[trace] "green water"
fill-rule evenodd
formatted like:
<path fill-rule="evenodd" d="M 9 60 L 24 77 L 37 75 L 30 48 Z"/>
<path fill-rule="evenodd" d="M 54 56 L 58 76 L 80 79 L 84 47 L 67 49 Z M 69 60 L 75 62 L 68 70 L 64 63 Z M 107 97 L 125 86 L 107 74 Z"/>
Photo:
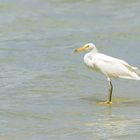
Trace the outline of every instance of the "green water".
<path fill-rule="evenodd" d="M 131 64 L 140 68 L 140 15 L 140 1 L 136 0 L 131 1 L 95 0 L 87 0 L 83 1 L 77 0 L 6 0 L 0 0 L 0 88 L 0 140 L 108 140 L 125 140 L 132 139 L 139 140 L 140 134 L 140 90 L 139 81 L 123 80 L 113 80 L 114 89 L 113 96 L 114 104 L 111 106 L 98 105 L 97 101 L 107 100 L 107 83 L 105 77 L 94 72 L 88 70 L 83 63 L 83 54 L 76 54 L 72 53 L 73 49 L 79 47 L 88 42 L 93 42 L 101 52 L 124 59 Z"/>

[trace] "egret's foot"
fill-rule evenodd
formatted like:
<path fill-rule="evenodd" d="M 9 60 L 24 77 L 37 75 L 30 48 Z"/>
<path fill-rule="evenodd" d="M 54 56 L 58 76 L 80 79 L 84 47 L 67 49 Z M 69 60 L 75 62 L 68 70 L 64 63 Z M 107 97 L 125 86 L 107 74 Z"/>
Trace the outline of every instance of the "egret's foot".
<path fill-rule="evenodd" d="M 109 105 L 112 105 L 112 102 L 108 101 L 104 101 L 106 102 L 97 102 L 98 105 L 107 105 L 105 106 Z"/>
<path fill-rule="evenodd" d="M 112 105 L 112 102 L 110 101 L 106 101 L 106 104 L 111 105 Z"/>

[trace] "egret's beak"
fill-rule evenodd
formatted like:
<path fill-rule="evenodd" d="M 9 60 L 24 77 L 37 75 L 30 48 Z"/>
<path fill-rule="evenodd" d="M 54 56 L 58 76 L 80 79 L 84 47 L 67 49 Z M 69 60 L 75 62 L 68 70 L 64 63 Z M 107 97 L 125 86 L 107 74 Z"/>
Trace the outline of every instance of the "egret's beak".
<path fill-rule="evenodd" d="M 75 49 L 74 52 L 81 52 L 85 50 L 86 49 L 84 45 L 83 47 Z"/>

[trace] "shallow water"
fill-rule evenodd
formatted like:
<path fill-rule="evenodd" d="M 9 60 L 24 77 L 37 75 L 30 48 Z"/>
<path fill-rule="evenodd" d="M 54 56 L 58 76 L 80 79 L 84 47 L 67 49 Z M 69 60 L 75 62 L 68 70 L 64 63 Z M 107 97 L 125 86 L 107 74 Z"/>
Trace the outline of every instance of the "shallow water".
<path fill-rule="evenodd" d="M 1 140 L 80 140 L 106 139 L 115 140 L 139 139 L 140 135 L 140 90 L 139 81 L 117 80 L 113 80 L 114 88 L 113 98 L 114 102 L 112 106 L 99 105 L 98 101 L 107 100 L 107 83 L 105 77 L 89 70 L 83 65 L 83 54 L 76 54 L 72 53 L 73 49 L 79 47 L 88 42 L 94 42 L 99 50 L 110 55 L 121 58 L 140 68 L 139 56 L 140 48 L 140 19 L 139 15 L 140 11 L 139 7 L 140 3 L 138 0 L 132 1 L 116 1 L 108 0 L 104 1 L 88 0 L 83 1 L 77 0 L 26 0 L 0 0 L 0 65 L 1 69 L 0 76 L 0 137 Z"/>

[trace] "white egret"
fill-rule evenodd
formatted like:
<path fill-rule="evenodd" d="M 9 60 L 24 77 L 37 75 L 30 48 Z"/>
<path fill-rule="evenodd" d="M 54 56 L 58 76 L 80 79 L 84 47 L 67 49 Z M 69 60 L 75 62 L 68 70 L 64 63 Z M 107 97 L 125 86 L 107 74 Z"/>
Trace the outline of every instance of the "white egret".
<path fill-rule="evenodd" d="M 90 43 L 88 43 L 83 46 L 83 47 L 75 49 L 74 52 L 89 51 L 90 51 L 89 53 L 85 54 L 84 59 L 85 64 L 90 68 L 105 75 L 107 79 L 109 86 L 109 98 L 107 102 L 105 103 L 110 104 L 111 104 L 112 95 L 113 87 L 111 80 L 111 78 L 122 78 L 129 79 L 140 80 L 140 70 L 136 67 L 134 67 L 130 65 L 126 62 L 120 59 L 115 58 L 98 52 L 98 51 L 94 44 Z"/>

